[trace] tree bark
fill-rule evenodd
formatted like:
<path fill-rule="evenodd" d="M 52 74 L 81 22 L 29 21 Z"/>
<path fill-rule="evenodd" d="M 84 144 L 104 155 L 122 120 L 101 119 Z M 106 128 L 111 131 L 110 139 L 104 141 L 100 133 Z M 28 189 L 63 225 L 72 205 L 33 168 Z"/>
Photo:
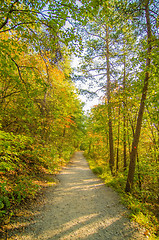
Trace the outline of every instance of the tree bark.
<path fill-rule="evenodd" d="M 109 145 L 110 157 L 109 164 L 112 175 L 114 175 L 114 149 L 113 138 L 112 121 L 112 112 L 110 100 L 111 100 L 110 91 L 110 70 L 109 53 L 109 30 L 107 25 L 106 28 L 106 56 L 107 72 L 107 97 L 108 113 L 108 117 L 109 133 Z"/>
<path fill-rule="evenodd" d="M 127 164 L 126 149 L 126 98 L 125 94 L 126 80 L 126 68 L 125 53 L 125 49 L 124 51 L 124 69 L 123 84 L 123 96 L 124 94 L 123 99 L 123 145 L 124 149 L 123 153 L 124 163 L 124 170 L 126 170 Z"/>
<path fill-rule="evenodd" d="M 118 127 L 118 134 L 117 147 L 117 151 L 116 164 L 116 172 L 118 172 L 119 168 L 119 150 L 120 136 L 120 107 L 121 107 L 119 104 L 119 113 L 118 111 L 119 116 Z"/>
<path fill-rule="evenodd" d="M 145 6 L 146 21 L 147 31 L 147 37 L 148 47 L 147 51 L 146 68 L 144 83 L 141 100 L 140 107 L 138 115 L 136 129 L 133 140 L 131 153 L 130 156 L 130 162 L 129 169 L 126 186 L 125 191 L 130 193 L 133 187 L 133 183 L 135 171 L 136 161 L 137 151 L 139 140 L 141 129 L 143 116 L 145 104 L 145 102 L 147 94 L 149 77 L 150 58 L 151 50 L 151 28 L 149 12 L 149 0 L 147 0 Z"/>

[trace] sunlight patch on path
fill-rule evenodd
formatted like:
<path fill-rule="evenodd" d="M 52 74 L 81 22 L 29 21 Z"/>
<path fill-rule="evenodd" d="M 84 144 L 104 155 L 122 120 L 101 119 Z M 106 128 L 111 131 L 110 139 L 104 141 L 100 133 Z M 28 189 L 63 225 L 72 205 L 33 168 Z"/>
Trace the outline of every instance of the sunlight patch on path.
<path fill-rule="evenodd" d="M 39 207 L 38 211 L 42 214 L 37 215 L 33 221 L 28 222 L 28 229 L 20 234 L 22 236 L 10 238 L 12 240 L 81 240 L 134 240 L 136 239 L 141 240 L 146 239 L 138 228 L 126 218 L 127 210 L 120 202 L 120 198 L 118 194 L 114 192 L 111 188 L 106 187 L 103 182 L 92 173 L 84 157 L 82 152 L 77 152 L 71 160 L 71 164 L 64 168 L 58 176 L 59 184 L 55 187 L 50 186 L 46 193 L 45 205 Z"/>

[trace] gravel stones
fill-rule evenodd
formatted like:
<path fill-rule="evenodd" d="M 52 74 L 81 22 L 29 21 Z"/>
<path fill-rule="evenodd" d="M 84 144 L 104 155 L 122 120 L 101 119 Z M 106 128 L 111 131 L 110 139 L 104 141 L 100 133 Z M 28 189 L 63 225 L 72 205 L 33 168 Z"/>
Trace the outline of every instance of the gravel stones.
<path fill-rule="evenodd" d="M 7 239 L 22 240 L 78 240 L 82 239 L 87 240 L 130 240 L 137 239 L 141 240 L 146 239 L 143 234 L 143 230 L 139 228 L 137 224 L 130 222 L 126 216 L 128 211 L 119 201 L 121 201 L 117 193 L 110 188 L 105 186 L 103 182 L 93 174 L 89 168 L 88 164 L 83 156 L 82 152 L 76 152 L 69 165 L 63 169 L 57 177 L 60 182 L 55 186 L 51 186 L 46 189 L 44 202 L 32 210 L 33 214 L 32 220 L 28 221 L 25 218 L 25 226 L 22 231 L 14 233 L 14 230 Z"/>

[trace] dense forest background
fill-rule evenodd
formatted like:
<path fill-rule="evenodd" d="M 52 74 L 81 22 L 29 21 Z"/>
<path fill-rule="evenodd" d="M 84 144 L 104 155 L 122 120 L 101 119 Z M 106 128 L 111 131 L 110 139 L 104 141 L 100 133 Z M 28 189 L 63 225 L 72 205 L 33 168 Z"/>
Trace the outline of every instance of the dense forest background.
<path fill-rule="evenodd" d="M 157 0 L 152 1 L 146 0 L 116 0 L 112 1 L 102 0 L 77 1 L 71 0 L 60 1 L 2 0 L 0 11 L 0 112 L 0 217 L 3 224 L 7 222 L 14 213 L 14 209 L 29 198 L 34 198 L 40 189 L 38 182 L 46 173 L 55 173 L 68 161 L 75 150 L 84 150 L 92 170 L 104 179 L 106 183 L 116 188 L 122 195 L 127 205 L 132 211 L 132 217 L 147 228 L 149 233 L 158 235 L 158 215 L 159 197 L 158 192 L 159 180 L 158 171 L 159 149 L 159 90 L 159 42 L 158 35 L 159 21 Z M 85 87 L 80 92 L 95 95 L 101 94 L 100 103 L 92 108 L 87 114 L 83 112 L 83 105 L 79 99 L 79 91 L 74 84 Z M 71 61 L 73 54 L 79 58 L 78 72 L 74 73 L 71 67 Z"/>

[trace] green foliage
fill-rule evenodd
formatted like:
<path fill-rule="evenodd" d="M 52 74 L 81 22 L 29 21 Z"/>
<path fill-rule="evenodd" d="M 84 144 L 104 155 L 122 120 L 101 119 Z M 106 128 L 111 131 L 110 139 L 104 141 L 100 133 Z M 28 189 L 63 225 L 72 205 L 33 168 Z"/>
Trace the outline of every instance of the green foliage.
<path fill-rule="evenodd" d="M 123 144 L 126 140 L 126 159 L 128 165 L 132 139 L 134 134 L 142 87 L 145 74 L 145 61 L 147 45 L 143 24 L 141 17 L 142 9 L 137 9 L 138 4 L 134 3 L 126 4 L 121 1 L 117 2 L 99 1 L 81 1 L 77 5 L 74 0 L 58 1 L 12 1 L 2 1 L 2 7 L 0 11 L 0 103 L 0 173 L 1 177 L 0 184 L 0 217 L 9 212 L 14 205 L 18 205 L 29 197 L 35 197 L 38 188 L 33 182 L 39 175 L 47 172 L 56 173 L 68 160 L 75 149 L 83 148 L 89 157 L 92 170 L 103 178 L 108 183 L 117 188 L 122 195 L 125 187 L 127 170 L 123 168 Z M 138 160 L 134 182 L 134 192 L 126 197 L 129 208 L 133 211 L 132 215 L 146 223 L 148 219 L 147 210 L 139 211 L 139 209 L 150 209 L 155 212 L 158 196 L 158 169 L 157 165 L 158 157 L 158 94 L 156 90 L 158 86 L 158 40 L 155 34 L 157 23 L 152 25 L 153 35 L 150 73 L 151 73 L 148 96 L 146 103 L 147 109 L 143 119 L 143 130 L 138 151 Z M 111 100 L 110 104 L 113 108 L 112 116 L 114 148 L 115 154 L 118 149 L 118 163 L 116 155 L 116 178 L 111 177 L 109 166 L 108 106 L 104 103 L 108 100 L 104 97 L 102 103 L 92 109 L 87 121 L 87 131 L 84 126 L 85 120 L 82 116 L 82 107 L 77 95 L 76 90 L 69 77 L 71 71 L 69 61 L 70 52 L 65 47 L 69 47 L 76 51 L 81 57 L 82 41 L 86 42 L 83 67 L 84 79 L 88 78 L 92 82 L 100 82 L 99 88 L 106 85 L 105 78 L 105 50 L 106 22 L 110 32 L 110 44 Z M 155 23 L 155 1 L 151 1 L 149 5 Z M 96 79 L 90 69 L 95 69 L 94 75 L 101 75 Z M 68 17 L 72 27 L 66 27 Z M 47 4 L 48 12 L 44 11 Z M 125 132 L 127 140 L 123 138 Z M 125 87 L 122 79 L 125 78 Z M 88 31 L 88 35 L 84 29 Z"/>
<path fill-rule="evenodd" d="M 141 196 L 141 192 L 137 192 L 136 188 L 132 194 L 126 194 L 124 190 L 124 189 L 126 182 L 127 172 L 123 173 L 118 173 L 118 175 L 114 177 L 111 175 L 109 167 L 105 165 L 106 166 L 100 165 L 102 163 L 98 161 L 98 163 L 97 164 L 97 159 L 93 159 L 88 156 L 90 155 L 85 154 L 86 157 L 89 163 L 90 168 L 91 168 L 94 173 L 99 175 L 99 177 L 103 179 L 106 185 L 112 187 L 120 194 L 122 203 L 130 210 L 130 215 L 129 213 L 130 218 L 146 228 L 150 233 L 152 238 L 150 239 L 156 239 L 156 236 L 158 236 L 158 230 L 159 232 L 158 225 L 158 221 L 156 215 L 155 217 L 155 209 L 150 208 L 154 205 L 150 205 L 144 200 L 143 202 L 143 197 Z M 150 200 L 151 204 L 155 200 L 151 198 Z M 147 190 L 146 194 L 149 195 L 149 190 Z M 153 213 L 152 209 L 154 210 L 154 212 Z"/>
<path fill-rule="evenodd" d="M 98 174 L 98 175 L 102 174 L 103 170 L 101 166 L 96 166 L 98 167 L 92 168 L 93 173 Z"/>
<path fill-rule="evenodd" d="M 34 184 L 30 178 L 26 176 L 18 176 L 16 180 L 8 178 L 7 182 L 3 181 L 0 185 L 0 221 L 3 221 L 3 217 L 5 214 L 12 215 L 12 211 L 13 207 L 17 206 L 27 198 L 35 198 L 35 196 L 39 188 L 38 186 Z"/>
<path fill-rule="evenodd" d="M 11 214 L 15 207 L 30 198 L 34 198 L 40 187 L 33 183 L 46 173 L 57 173 L 66 163 L 82 138 L 82 107 L 77 95 L 76 90 L 70 78 L 70 63 L 68 49 L 63 45 L 73 39 L 73 34 L 72 29 L 68 29 L 65 35 L 63 29 L 69 13 L 73 11 L 71 1 L 60 2 L 52 5 L 51 1 L 36 2 L 28 1 L 15 1 L 12 5 L 11 1 L 3 1 L 0 13 L 0 75 L 1 79 L 0 86 L 0 174 L 1 197 L 0 202 L 1 220 L 4 215 Z M 50 12 L 44 14 L 43 9 L 46 3 Z M 69 5 L 63 8 L 63 4 Z"/>
<path fill-rule="evenodd" d="M 91 1 L 88 1 L 92 8 L 92 12 L 97 11 L 95 15 L 88 13 L 89 20 L 86 26 L 86 31 L 81 30 L 85 45 L 85 52 L 81 66 L 82 74 L 93 90 L 94 83 L 98 84 L 99 90 L 103 85 L 104 91 L 108 83 L 108 70 L 106 75 L 106 66 L 108 66 L 108 62 L 106 62 L 106 53 L 107 47 L 106 42 L 106 38 L 109 34 L 109 49 L 110 57 L 109 61 L 110 67 L 111 78 L 110 87 L 111 91 L 109 100 L 104 94 L 102 102 L 91 109 L 87 121 L 87 133 L 85 139 L 85 151 L 86 155 L 89 160 L 91 168 L 94 172 L 99 173 L 100 177 L 104 178 L 105 182 L 114 187 L 121 193 L 132 212 L 133 219 L 134 218 L 153 232 L 157 233 L 158 199 L 159 199 L 158 190 L 158 175 L 159 137 L 158 132 L 159 128 L 158 121 L 158 93 L 156 90 L 158 86 L 158 55 L 157 14 L 158 10 L 157 1 L 150 1 L 144 2 L 140 5 L 137 1 L 131 2 L 116 1 L 113 6 L 113 2 L 99 2 L 100 8 Z M 124 192 L 131 152 L 137 152 L 137 157 L 133 158 L 135 165 L 131 165 L 130 172 L 133 182 L 130 187 L 132 191 L 131 195 L 126 195 Z M 115 177 L 110 176 L 109 167 L 109 160 L 112 156 L 109 155 L 110 142 L 113 142 L 114 146 L 115 165 L 114 168 Z M 147 18 L 149 14 L 149 20 L 147 20 L 147 30 L 148 35 L 146 38 L 145 26 L 143 22 L 144 13 L 147 5 Z M 112 119 L 112 124 L 113 134 L 108 134 L 110 123 L 110 114 Z M 149 82 L 148 96 L 146 101 L 143 97 L 146 96 L 146 83 Z M 142 121 L 142 130 L 140 134 L 141 125 L 137 123 L 137 119 Z M 133 139 L 136 139 L 136 145 L 132 147 Z M 143 115 L 144 104 L 145 101 L 146 106 L 146 110 Z M 112 108 L 112 112 L 108 111 L 109 104 Z M 136 164 L 135 174 L 133 169 Z M 139 136 L 140 136 L 139 146 L 138 144 Z M 137 134 L 135 138 L 135 130 Z M 143 116 L 143 121 L 140 117 Z"/>
<path fill-rule="evenodd" d="M 14 197 L 14 200 L 18 202 L 16 203 L 20 203 L 26 199 L 24 198 L 34 198 L 36 194 L 38 189 L 38 185 L 33 184 L 32 180 L 27 177 L 22 176 L 20 177 L 19 177 L 15 183 L 15 185 L 13 189 L 13 193 L 12 193 Z"/>
<path fill-rule="evenodd" d="M 69 161 L 70 157 L 74 150 L 74 146 L 69 144 L 69 145 L 65 142 L 60 146 L 60 139 L 55 138 L 55 145 L 50 142 L 48 143 L 41 141 L 41 137 L 38 141 L 32 137 L 20 134 L 16 135 L 11 132 L 11 133 L 0 130 L 1 137 L 0 146 L 0 172 L 1 176 L 0 189 L 0 217 L 1 221 L 6 214 L 12 214 L 13 209 L 24 201 L 29 198 L 31 199 L 36 197 L 36 195 L 39 190 L 39 185 L 34 184 L 34 180 L 38 179 L 41 173 L 42 175 L 46 172 L 53 173 L 57 173 L 61 168 L 64 165 Z M 64 139 L 67 141 L 67 138 Z"/>
<path fill-rule="evenodd" d="M 6 182 L 2 183 L 0 183 L 0 220 L 3 216 L 3 215 L 7 213 L 7 209 L 9 208 L 11 204 L 8 196 L 8 192 L 6 188 L 7 186 Z"/>

